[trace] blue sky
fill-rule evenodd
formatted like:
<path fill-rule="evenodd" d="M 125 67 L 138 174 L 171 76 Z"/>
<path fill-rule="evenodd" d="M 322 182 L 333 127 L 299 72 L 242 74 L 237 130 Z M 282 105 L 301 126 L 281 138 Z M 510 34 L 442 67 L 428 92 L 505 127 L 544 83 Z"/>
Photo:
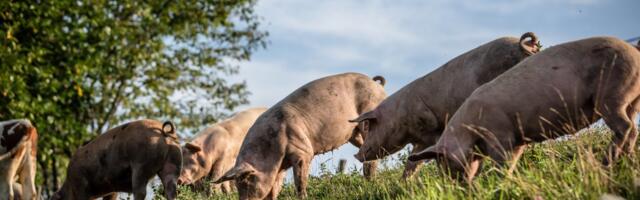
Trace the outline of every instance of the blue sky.
<path fill-rule="evenodd" d="M 312 80 L 329 75 L 346 72 L 360 72 L 370 76 L 381 75 L 387 79 L 386 92 L 391 94 L 409 82 L 430 72 L 454 57 L 493 39 L 504 36 L 519 37 L 523 32 L 532 31 L 536 33 L 545 47 L 587 37 L 605 35 L 627 39 L 640 35 L 640 0 L 615 1 L 609 0 L 569 0 L 565 1 L 545 0 L 530 1 L 526 0 L 507 1 L 503 0 L 454 1 L 436 0 L 423 1 L 413 0 L 402 1 L 380 0 L 365 1 L 357 0 L 322 0 L 318 1 L 302 0 L 264 0 L 257 3 L 256 11 L 264 20 L 262 28 L 270 32 L 268 48 L 255 53 L 251 61 L 240 64 L 240 73 L 232 80 L 246 80 L 249 90 L 253 93 L 250 97 L 251 104 L 242 108 L 257 106 L 271 106 L 300 86 Z M 351 156 L 358 150 L 348 143 L 340 149 L 315 157 L 311 174 L 319 173 L 319 163 L 326 163 L 333 171 L 339 159 L 347 159 L 350 167 L 359 167 L 360 163 Z"/>

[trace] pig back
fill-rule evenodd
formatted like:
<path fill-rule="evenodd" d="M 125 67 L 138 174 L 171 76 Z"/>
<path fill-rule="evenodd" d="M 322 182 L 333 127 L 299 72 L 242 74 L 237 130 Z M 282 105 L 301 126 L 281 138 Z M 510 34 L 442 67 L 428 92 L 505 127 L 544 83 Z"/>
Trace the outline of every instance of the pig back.
<path fill-rule="evenodd" d="M 299 88 L 265 112 L 251 129 L 249 134 L 255 131 L 257 135 L 247 136 L 246 143 L 250 140 L 261 140 L 259 135 L 272 133 L 264 130 L 279 129 L 279 124 L 283 123 L 295 128 L 301 134 L 305 134 L 312 144 L 317 152 L 330 150 L 347 142 L 353 133 L 355 125 L 347 120 L 355 118 L 361 113 L 374 108 L 386 95 L 382 86 L 365 75 L 357 73 L 344 73 L 315 80 Z"/>
<path fill-rule="evenodd" d="M 406 123 L 412 121 L 410 118 L 417 118 L 414 116 L 421 116 L 427 110 L 434 114 L 438 122 L 436 123 L 430 123 L 438 127 L 431 127 L 427 130 L 435 130 L 444 128 L 444 122 L 453 115 L 466 98 L 479 86 L 494 79 L 494 78 L 508 70 L 527 57 L 527 54 L 520 49 L 519 39 L 512 37 L 503 37 L 480 46 L 456 57 L 432 72 L 408 84 L 382 102 L 379 108 L 393 109 L 385 113 L 400 112 L 397 118 Z M 423 121 L 415 119 L 416 123 Z"/>
<path fill-rule="evenodd" d="M 238 140 L 241 142 L 247 134 L 248 130 L 254 123 L 259 116 L 268 109 L 260 106 L 259 108 L 253 108 L 242 111 L 235 114 L 231 117 L 217 124 L 226 130 L 229 137 L 235 141 Z"/>
<path fill-rule="evenodd" d="M 213 167 L 216 172 L 215 176 L 220 176 L 234 165 L 237 156 L 240 150 L 241 145 L 250 129 L 256 121 L 268 108 L 252 108 L 235 114 L 234 116 L 215 125 L 211 128 L 218 131 L 212 131 L 211 140 L 208 140 L 209 144 L 202 145 L 208 149 L 208 156 L 214 159 Z M 213 177 L 214 179 L 219 177 Z"/>
<path fill-rule="evenodd" d="M 528 137 L 536 141 L 548 140 L 549 135 L 540 135 L 540 133 L 552 131 L 558 133 L 553 136 L 568 134 L 585 127 L 600 118 L 595 116 L 594 104 L 597 91 L 609 91 L 600 88 L 613 87 L 627 81 L 630 74 L 640 74 L 640 54 L 630 45 L 619 39 L 608 37 L 595 37 L 561 44 L 551 47 L 520 63 L 491 82 L 479 87 L 471 96 L 467 102 L 481 102 L 487 106 L 499 108 L 499 111 L 511 116 L 517 115 L 522 124 L 520 125 Z M 461 111 L 459 115 L 473 115 L 471 113 L 480 112 L 475 108 L 468 108 L 467 113 Z M 614 83 L 605 83 L 606 79 L 600 80 L 605 73 Z M 571 124 L 573 129 L 565 129 L 566 124 Z"/>
<path fill-rule="evenodd" d="M 146 160 L 163 159 L 166 152 L 169 146 L 180 146 L 176 139 L 167 137 L 163 134 L 162 123 L 158 121 L 146 119 L 130 122 L 111 129 L 80 148 L 77 151 L 78 156 L 87 159 L 94 159 L 99 163 L 105 164 L 110 162 L 129 161 L 133 159 Z"/>

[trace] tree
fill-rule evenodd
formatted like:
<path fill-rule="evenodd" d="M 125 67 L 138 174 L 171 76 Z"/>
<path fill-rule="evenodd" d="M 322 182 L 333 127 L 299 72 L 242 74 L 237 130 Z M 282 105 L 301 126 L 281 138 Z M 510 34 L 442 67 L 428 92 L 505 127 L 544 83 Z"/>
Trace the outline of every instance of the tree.
<path fill-rule="evenodd" d="M 76 148 L 105 130 L 124 121 L 141 118 L 164 119 L 174 120 L 180 128 L 196 128 L 214 121 L 239 105 L 247 103 L 247 92 L 245 82 L 230 83 L 225 80 L 238 72 L 237 62 L 249 60 L 252 52 L 265 46 L 267 33 L 259 29 L 260 19 L 254 12 L 254 0 L 146 1 L 124 0 L 66 0 L 62 1 L 0 1 L 0 116 L 0 120 L 16 118 L 27 118 L 33 121 L 40 133 L 38 161 L 38 179 L 46 197 L 57 189 L 66 169 L 66 164 Z"/>

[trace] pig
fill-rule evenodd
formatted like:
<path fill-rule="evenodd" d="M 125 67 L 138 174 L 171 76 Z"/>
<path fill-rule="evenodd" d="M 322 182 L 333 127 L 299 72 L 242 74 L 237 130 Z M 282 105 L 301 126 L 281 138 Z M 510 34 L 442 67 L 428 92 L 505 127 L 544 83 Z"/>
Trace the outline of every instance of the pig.
<path fill-rule="evenodd" d="M 444 169 L 450 170 L 451 177 L 471 182 L 481 164 L 483 154 L 512 170 L 527 144 L 539 142 L 574 133 L 601 119 L 613 130 L 612 141 L 603 162 L 607 165 L 621 156 L 634 152 L 637 135 L 636 116 L 640 99 L 640 51 L 633 46 L 613 37 L 594 37 L 566 43 L 551 47 L 523 61 L 508 71 L 474 91 L 452 117 L 440 138 L 435 145 L 410 156 L 409 160 L 415 161 L 435 158 Z"/>
<path fill-rule="evenodd" d="M 508 70 L 527 57 L 539 51 L 540 46 L 538 38 L 531 31 L 523 34 L 520 38 L 508 37 L 499 38 L 469 51 L 455 58 L 434 71 L 410 83 L 388 97 L 373 110 L 365 113 L 350 122 L 356 123 L 365 134 L 364 143 L 355 156 L 360 161 L 374 160 L 396 152 L 408 144 L 412 144 L 414 152 L 418 152 L 434 144 L 444 129 L 447 120 L 476 88 Z M 419 168 L 422 162 L 407 161 L 402 178 L 406 179 L 412 176 Z"/>
<path fill-rule="evenodd" d="M 250 129 L 242 145 L 234 167 L 216 182 L 235 179 L 240 199 L 275 199 L 279 192 L 287 169 L 293 167 L 296 192 L 300 198 L 306 198 L 306 189 L 311 161 L 315 155 L 336 149 L 348 141 L 359 148 L 363 137 L 356 125 L 347 121 L 356 117 L 361 113 L 369 111 L 385 98 L 386 94 L 383 88 L 384 79 L 378 75 L 372 79 L 363 74 L 355 73 L 344 73 L 330 76 L 315 80 L 299 88 L 262 114 Z M 380 80 L 380 85 L 373 80 Z"/>
<path fill-rule="evenodd" d="M 35 184 L 36 172 L 37 142 L 38 135 L 37 130 L 30 120 L 23 119 L 4 121 L 0 122 L 0 200 L 22 199 L 29 200 L 34 200 L 38 197 Z"/>
<path fill-rule="evenodd" d="M 202 186 L 202 178 L 207 177 L 213 180 L 217 180 L 234 165 L 237 156 L 241 145 L 249 129 L 255 121 L 267 108 L 252 108 L 237 113 L 230 118 L 208 127 L 197 135 L 192 141 L 185 144 L 182 149 L 183 165 L 183 170 L 178 180 L 178 184 Z M 221 184 L 215 184 L 213 187 L 214 192 L 220 189 L 225 193 L 231 192 L 231 182 L 224 182 Z"/>
<path fill-rule="evenodd" d="M 175 125 L 169 121 L 163 123 L 153 120 L 146 119 L 130 122 L 111 129 L 76 150 L 69 163 L 66 179 L 61 189 L 55 193 L 52 199 L 93 199 L 107 195 L 113 195 L 112 192 L 133 192 L 134 199 L 141 200 L 145 198 L 147 184 L 153 176 L 158 175 L 164 187 L 165 197 L 170 200 L 175 199 L 176 195 L 177 179 L 180 174 L 182 163 L 182 157 L 180 145 L 177 137 Z"/>

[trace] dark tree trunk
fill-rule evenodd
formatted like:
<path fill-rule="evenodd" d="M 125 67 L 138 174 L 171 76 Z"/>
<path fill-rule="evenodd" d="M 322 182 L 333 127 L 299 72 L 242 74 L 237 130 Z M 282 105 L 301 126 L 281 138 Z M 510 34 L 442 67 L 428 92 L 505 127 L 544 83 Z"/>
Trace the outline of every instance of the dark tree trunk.
<path fill-rule="evenodd" d="M 47 170 L 46 163 L 42 160 L 38 159 L 38 164 L 40 167 L 40 171 L 43 178 L 43 182 L 42 191 L 44 194 L 40 194 L 38 195 L 43 195 L 47 197 L 50 197 L 51 195 L 51 191 L 48 186 L 49 184 L 49 171 Z"/>
<path fill-rule="evenodd" d="M 58 175 L 57 160 L 56 156 L 52 156 L 51 163 L 52 179 L 52 183 L 53 187 L 50 189 L 53 189 L 53 191 L 57 191 L 59 189 L 58 182 Z"/>

